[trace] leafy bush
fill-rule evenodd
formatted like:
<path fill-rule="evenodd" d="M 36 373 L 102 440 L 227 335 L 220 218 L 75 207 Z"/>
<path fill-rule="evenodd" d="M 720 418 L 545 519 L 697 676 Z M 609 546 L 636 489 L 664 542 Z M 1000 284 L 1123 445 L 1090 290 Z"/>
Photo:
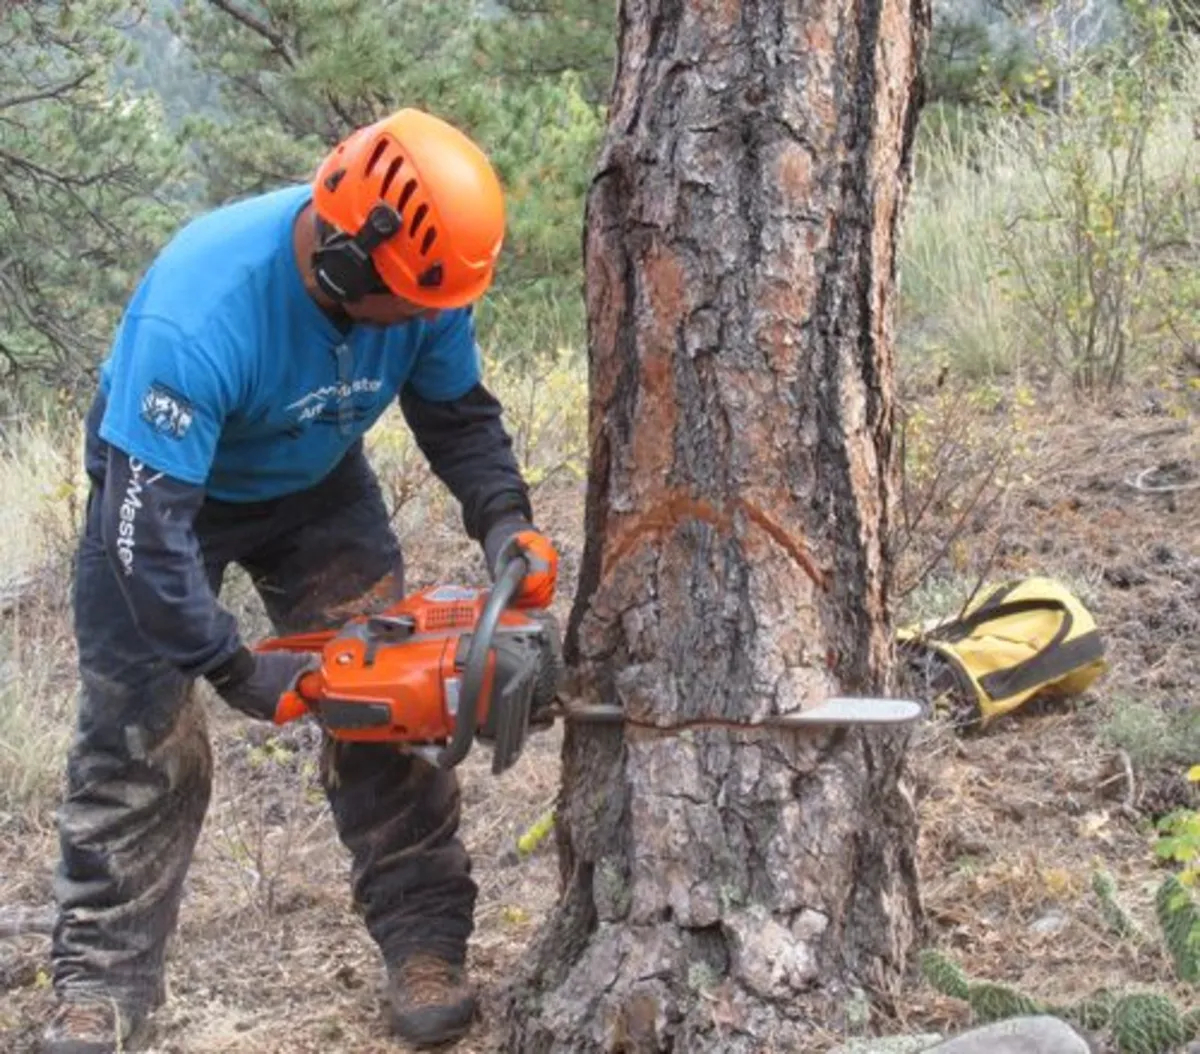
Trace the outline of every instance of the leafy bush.
<path fill-rule="evenodd" d="M 1053 109 L 1022 102 L 1019 120 L 1012 125 L 1015 148 L 1036 180 L 1038 194 L 1031 200 L 1012 199 L 1008 206 L 1001 251 L 1028 336 L 1041 335 L 1049 363 L 1080 392 L 1092 394 L 1122 385 L 1131 367 L 1171 342 L 1190 342 L 1195 331 L 1196 284 L 1187 280 L 1194 260 L 1187 227 L 1199 192 L 1196 152 L 1176 121 L 1182 113 L 1176 87 L 1187 53 L 1170 31 L 1167 9 L 1137 0 L 1126 5 L 1133 24 L 1128 33 L 1079 60 L 1064 99 L 1060 91 Z M 1052 78 L 1045 68 L 1034 74 L 1048 90 Z"/>
<path fill-rule="evenodd" d="M 1131 2 L 1131 29 L 1101 47 L 1078 54 L 1071 69 L 1034 68 L 1019 85 L 998 95 L 986 111 L 976 108 L 951 118 L 945 106 L 925 115 L 918 139 L 917 172 L 900 247 L 900 345 L 902 366 L 909 372 L 934 369 L 971 379 L 1005 376 L 1025 380 L 1065 379 L 1081 394 L 1099 393 L 1182 355 L 1200 339 L 1200 268 L 1194 233 L 1200 210 L 1200 148 L 1192 130 L 1192 104 L 1200 77 L 1200 60 L 1193 39 L 1170 33 L 1162 8 Z"/>

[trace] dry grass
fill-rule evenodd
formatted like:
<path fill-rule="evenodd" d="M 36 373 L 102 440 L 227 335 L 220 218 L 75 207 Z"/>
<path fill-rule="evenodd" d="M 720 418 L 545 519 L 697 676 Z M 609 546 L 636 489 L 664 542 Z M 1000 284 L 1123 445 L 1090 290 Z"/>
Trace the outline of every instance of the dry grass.
<path fill-rule="evenodd" d="M 73 705 L 72 684 L 73 645 L 63 610 L 66 601 L 72 540 L 81 514 L 81 496 L 85 493 L 76 451 L 46 426 L 22 425 L 0 435 L 0 561 L 0 833 L 17 825 L 41 825 L 57 793 Z"/>
<path fill-rule="evenodd" d="M 70 546 L 81 515 L 81 503 L 86 494 L 78 447 L 63 440 L 62 434 L 41 423 L 25 423 L 0 431 L 0 493 L 4 496 L 0 509 L 0 598 L 46 564 L 59 559 Z"/>
<path fill-rule="evenodd" d="M 1125 785 L 1112 777 L 1112 720 L 1122 700 L 1167 710 L 1200 678 L 1200 658 L 1185 643 L 1197 629 L 1185 620 L 1200 609 L 1200 491 L 1142 494 L 1127 484 L 1143 468 L 1169 463 L 1200 476 L 1196 416 L 1165 416 L 1143 392 L 1110 412 L 1067 413 L 1042 404 L 1022 468 L 986 517 L 968 523 L 947 575 L 932 580 L 913 601 L 929 611 L 942 610 L 972 588 L 980 575 L 1054 573 L 1078 588 L 1106 633 L 1113 667 L 1087 704 L 1041 713 L 1032 707 L 984 735 L 960 738 L 938 724 L 929 726 L 913 754 L 922 818 L 920 864 L 931 939 L 976 977 L 1010 981 L 1049 997 L 1074 998 L 1099 986 L 1170 985 L 1169 965 L 1159 952 L 1107 934 L 1088 884 L 1097 863 L 1116 876 L 1121 901 L 1147 932 L 1154 931 L 1149 899 L 1157 877 L 1147 826 L 1125 809 Z M 171 1001 L 158 1018 L 159 1054 L 261 1054 L 273 1050 L 370 1053 L 396 1050 L 380 1017 L 378 957 L 349 903 L 348 863 L 315 782 L 311 730 L 299 725 L 281 731 L 252 727 L 214 704 L 211 725 L 216 754 L 216 792 L 193 866 L 170 968 Z M 497 781 L 481 751 L 463 767 L 464 833 L 481 887 L 472 963 L 487 993 L 484 1019 L 457 1049 L 469 1054 L 490 1050 L 487 1018 L 554 900 L 557 868 L 550 845 L 524 860 L 514 854 L 515 838 L 551 803 L 558 780 L 558 731 L 536 738 L 518 766 Z M 440 579 L 479 581 L 483 565 L 437 485 L 423 480 L 397 514 L 413 587 Z M 70 648 L 63 609 L 48 605 L 39 624 L 20 623 L 22 648 L 37 640 L 39 680 L 22 693 L 21 754 L 35 734 L 60 735 L 70 687 Z M 0 900 L 45 904 L 55 855 L 45 818 L 52 782 L 23 784 L 24 816 L 43 818 L 0 842 Z M 50 994 L 38 978 L 48 951 L 43 937 L 6 942 L 13 980 L 0 996 L 0 1048 L 29 1053 Z M 583 488 L 558 477 L 539 492 L 539 514 L 564 551 L 560 615 L 565 615 L 578 565 Z M 936 994 L 914 977 L 890 1031 L 952 1030 L 968 1023 L 966 1005 Z M 59 747 L 47 740 L 28 772 L 57 773 Z M 253 621 L 256 602 L 236 578 L 228 588 L 240 612 Z M 407 472 L 403 455 L 393 452 L 387 473 Z M 29 708 L 50 698 L 51 718 Z"/>
<path fill-rule="evenodd" d="M 1014 259 L 1003 248 L 1012 241 L 1014 215 L 1035 216 L 1020 260 L 1043 297 L 1051 288 L 1062 305 L 1066 302 L 1065 289 L 1052 277 L 1064 264 L 1077 262 L 1077 252 L 1061 239 L 1063 202 L 1071 200 L 1062 169 L 1054 165 L 1044 145 L 1030 138 L 1024 118 L 994 116 L 970 131 L 932 120 L 921 124 L 917 147 L 918 169 L 899 247 L 900 328 L 905 370 L 932 364 L 974 382 L 1001 376 L 1018 380 L 1041 375 L 1052 366 L 1051 335 L 1023 297 Z M 1196 193 L 1197 143 L 1192 124 L 1200 76 L 1200 53 L 1192 43 L 1179 56 L 1170 73 L 1178 80 L 1149 128 L 1145 155 L 1147 190 L 1113 187 L 1119 202 L 1135 215 L 1159 196 L 1173 206 Z M 1139 368 L 1152 367 L 1170 350 L 1194 341 L 1195 303 L 1190 281 L 1195 259 L 1155 253 L 1151 270 L 1172 264 L 1149 283 L 1129 323 L 1143 328 L 1134 338 Z M 1070 115 L 1054 133 L 1089 142 L 1087 117 Z M 1188 332 L 1177 341 L 1156 331 L 1159 320 L 1148 308 L 1151 302 Z M 1107 157 L 1098 139 L 1094 187 L 1107 187 Z M 1194 216 L 1183 211 L 1178 222 L 1191 227 L 1190 244 L 1194 246 Z M 1162 84 L 1169 82 L 1166 68 L 1158 69 Z"/>
<path fill-rule="evenodd" d="M 43 824 L 58 794 L 66 747 L 69 740 L 74 699 L 71 679 L 74 647 L 59 619 L 15 616 L 0 625 L 0 838 L 6 831 Z"/>

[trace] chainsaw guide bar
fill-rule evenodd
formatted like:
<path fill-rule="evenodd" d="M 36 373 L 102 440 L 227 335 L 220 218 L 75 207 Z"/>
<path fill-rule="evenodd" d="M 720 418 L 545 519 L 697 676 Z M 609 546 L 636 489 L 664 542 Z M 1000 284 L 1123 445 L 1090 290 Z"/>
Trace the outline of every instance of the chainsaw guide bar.
<path fill-rule="evenodd" d="M 745 720 L 722 716 L 682 716 L 671 721 L 630 714 L 619 705 L 582 703 L 567 683 L 557 627 L 547 612 L 522 610 L 510 604 L 529 567 L 519 555 L 506 564 L 489 589 L 444 585 L 418 590 L 378 613 L 355 616 L 340 627 L 269 639 L 257 646 L 258 651 L 292 651 L 313 655 L 315 662 L 279 700 L 273 719 L 277 725 L 310 716 L 335 740 L 403 745 L 444 770 L 462 763 L 476 741 L 491 747 L 493 774 L 500 774 L 516 763 L 530 732 L 557 718 L 579 725 L 604 725 L 660 736 L 708 727 L 733 731 L 897 727 L 924 717 L 922 704 L 901 698 L 831 697 L 790 713 Z"/>
<path fill-rule="evenodd" d="M 832 697 L 804 710 L 742 722 L 732 718 L 686 718 L 671 722 L 659 722 L 631 717 L 619 706 L 611 704 L 561 704 L 550 712 L 568 722 L 618 725 L 627 724 L 637 727 L 666 732 L 692 728 L 722 728 L 748 731 L 760 728 L 800 729 L 826 727 L 858 727 L 903 725 L 919 720 L 925 712 L 921 704 L 915 701 L 889 698 L 845 697 Z"/>

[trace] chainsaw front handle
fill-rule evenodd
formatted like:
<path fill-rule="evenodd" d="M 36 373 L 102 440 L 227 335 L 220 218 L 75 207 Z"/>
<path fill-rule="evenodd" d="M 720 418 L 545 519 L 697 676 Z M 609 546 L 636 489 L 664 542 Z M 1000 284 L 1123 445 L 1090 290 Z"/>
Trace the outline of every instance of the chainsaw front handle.
<path fill-rule="evenodd" d="M 465 758 L 470 749 L 477 731 L 479 702 L 482 692 L 488 656 L 501 614 L 511 601 L 529 570 L 528 561 L 519 555 L 510 560 L 497 577 L 474 630 L 467 654 L 455 720 L 454 734 L 449 744 L 438 753 L 437 762 L 441 768 L 453 768 Z"/>

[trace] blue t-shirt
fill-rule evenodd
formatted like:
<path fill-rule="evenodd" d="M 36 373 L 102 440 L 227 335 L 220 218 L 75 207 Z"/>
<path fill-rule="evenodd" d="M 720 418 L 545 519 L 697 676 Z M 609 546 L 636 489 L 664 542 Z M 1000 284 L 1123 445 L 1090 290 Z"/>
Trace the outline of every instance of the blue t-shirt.
<path fill-rule="evenodd" d="M 128 305 L 101 373 L 101 390 L 107 401 L 99 436 L 154 469 L 197 486 L 221 501 L 244 502 L 268 499 L 308 487 L 323 478 L 374 423 L 406 384 L 427 401 L 459 399 L 480 381 L 481 371 L 470 309 L 460 309 L 390 327 L 355 326 L 344 335 L 305 290 L 293 250 L 293 221 L 311 194 L 303 184 L 225 206 L 191 222 L 178 233 L 149 268 Z"/>

